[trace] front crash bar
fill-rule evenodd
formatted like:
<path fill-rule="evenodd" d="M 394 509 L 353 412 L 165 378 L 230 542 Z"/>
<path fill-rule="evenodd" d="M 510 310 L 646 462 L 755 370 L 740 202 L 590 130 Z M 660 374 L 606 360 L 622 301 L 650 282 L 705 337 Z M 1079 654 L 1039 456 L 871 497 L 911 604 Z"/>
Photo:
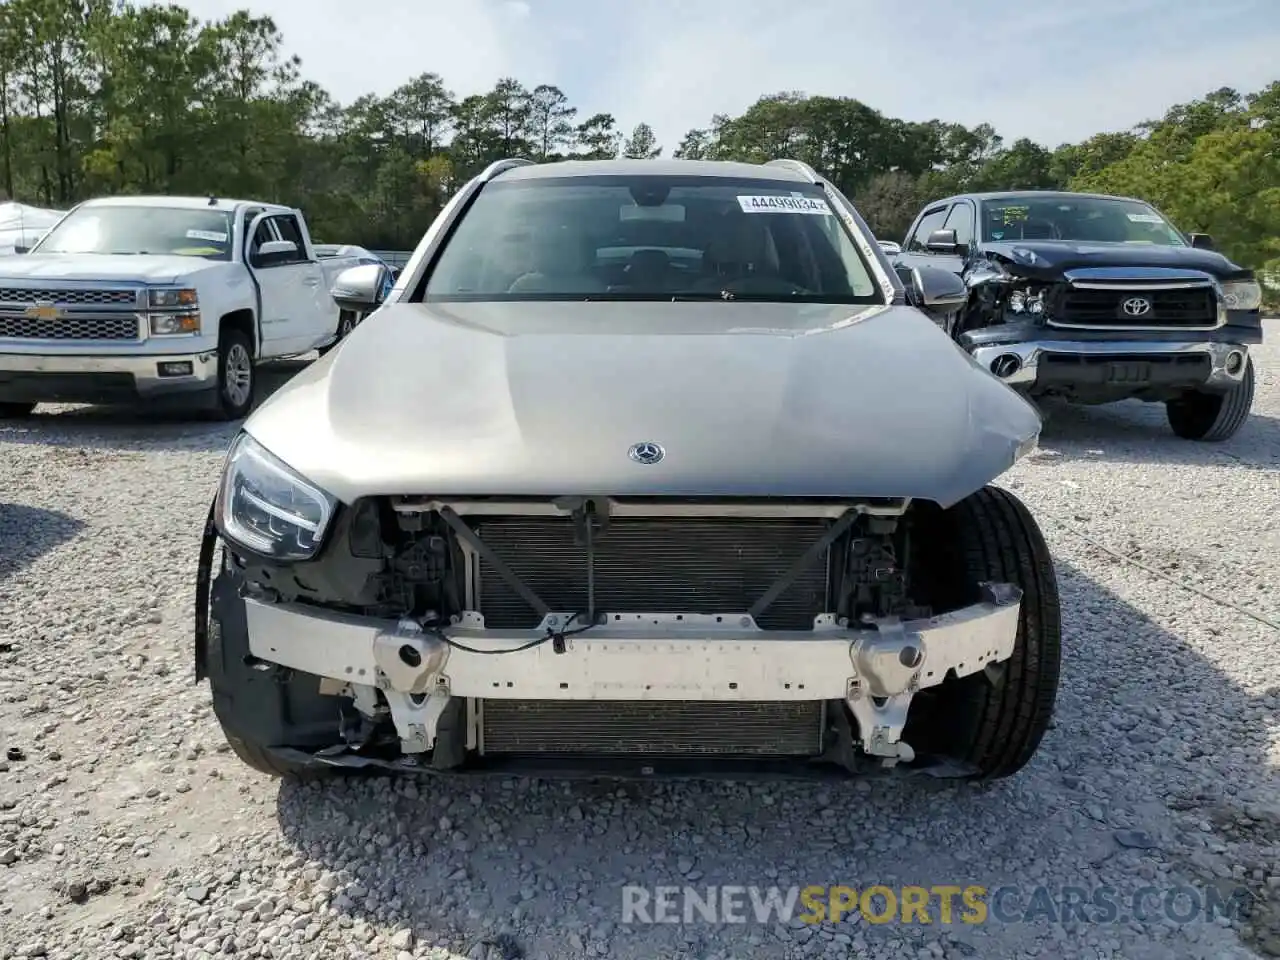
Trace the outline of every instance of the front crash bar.
<path fill-rule="evenodd" d="M 850 629 L 830 615 L 818 616 L 812 631 L 764 631 L 749 615 L 611 614 L 607 623 L 566 638 L 568 656 L 556 654 L 547 640 L 563 629 L 573 614 L 550 613 L 535 630 L 486 630 L 481 614 L 465 613 L 455 625 L 427 632 L 411 621 L 392 621 L 335 613 L 304 605 L 245 600 L 250 653 L 258 659 L 344 683 L 381 689 L 388 703 L 406 751 L 421 752 L 434 745 L 436 723 L 448 698 L 709 701 L 785 701 L 844 700 L 857 720 L 863 749 L 891 763 L 914 756 L 901 737 L 912 695 L 952 677 L 966 677 L 1012 656 L 1018 631 L 1022 591 L 1008 584 L 987 584 L 981 602 L 932 618 L 908 621 L 885 618 Z"/>

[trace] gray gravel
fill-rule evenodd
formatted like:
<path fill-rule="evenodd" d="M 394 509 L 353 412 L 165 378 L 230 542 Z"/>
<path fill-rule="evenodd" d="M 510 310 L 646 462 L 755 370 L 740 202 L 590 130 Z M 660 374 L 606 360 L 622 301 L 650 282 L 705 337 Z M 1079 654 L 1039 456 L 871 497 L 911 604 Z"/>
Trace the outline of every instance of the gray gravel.
<path fill-rule="evenodd" d="M 197 536 L 231 429 L 62 407 L 0 433 L 0 958 L 423 957 L 1028 957 L 1221 958 L 1280 955 L 1280 634 L 1221 600 L 1280 624 L 1280 323 L 1258 355 L 1260 390 L 1251 423 L 1227 445 L 1191 445 L 1171 437 L 1157 408 L 1053 409 L 1040 452 L 1003 479 L 1036 510 L 1057 555 L 1065 602 L 1066 662 L 1057 720 L 1034 763 L 1018 779 L 981 790 L 919 781 L 848 784 L 571 784 L 524 781 L 362 782 L 301 789 L 252 774 L 227 753 L 210 710 L 208 687 L 191 685 L 190 618 Z M 1181 923 L 1160 913 L 1106 923 L 1036 919 L 978 925 L 824 924 L 627 925 L 620 922 L 624 884 L 824 884 L 1020 885 L 1025 906 L 1034 887 L 1114 888 L 1119 899 L 1140 888 L 1248 889 L 1250 915 Z"/>

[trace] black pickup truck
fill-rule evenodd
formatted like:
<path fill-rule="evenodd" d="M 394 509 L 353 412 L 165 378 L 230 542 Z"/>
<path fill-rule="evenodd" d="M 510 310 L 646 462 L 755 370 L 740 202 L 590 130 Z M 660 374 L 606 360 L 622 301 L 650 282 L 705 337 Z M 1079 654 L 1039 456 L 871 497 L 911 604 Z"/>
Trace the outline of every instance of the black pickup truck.
<path fill-rule="evenodd" d="M 1262 342 L 1261 289 L 1253 273 L 1216 252 L 1208 235 L 1183 233 L 1151 205 L 1136 199 L 1054 191 L 961 194 L 931 203 L 918 215 L 892 262 L 909 287 L 911 270 L 925 266 L 948 269 L 962 277 L 971 291 L 965 307 L 942 321 L 959 344 L 993 374 L 1031 398 L 1057 396 L 1076 403 L 1098 404 L 1133 398 L 1165 404 L 1170 425 L 1178 437 L 1219 442 L 1235 434 L 1248 418 L 1254 392 L 1254 370 L 1248 347 Z"/>

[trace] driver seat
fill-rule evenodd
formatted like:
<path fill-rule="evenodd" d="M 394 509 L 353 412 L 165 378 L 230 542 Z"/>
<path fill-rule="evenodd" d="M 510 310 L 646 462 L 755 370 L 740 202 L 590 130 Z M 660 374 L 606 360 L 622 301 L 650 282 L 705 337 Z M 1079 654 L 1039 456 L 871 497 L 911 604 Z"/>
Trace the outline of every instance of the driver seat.
<path fill-rule="evenodd" d="M 698 282 L 697 290 L 720 289 L 728 282 L 757 278 L 776 278 L 779 274 L 779 268 L 768 229 L 760 221 L 769 214 L 728 213 L 722 217 L 705 249 L 704 267 L 709 274 Z"/>
<path fill-rule="evenodd" d="M 590 271 L 595 259 L 595 244 L 587 237 L 568 227 L 563 226 L 553 232 L 537 237 L 533 251 L 533 269 L 515 279 L 508 289 L 509 293 L 577 294 L 604 291 L 606 285 Z"/>

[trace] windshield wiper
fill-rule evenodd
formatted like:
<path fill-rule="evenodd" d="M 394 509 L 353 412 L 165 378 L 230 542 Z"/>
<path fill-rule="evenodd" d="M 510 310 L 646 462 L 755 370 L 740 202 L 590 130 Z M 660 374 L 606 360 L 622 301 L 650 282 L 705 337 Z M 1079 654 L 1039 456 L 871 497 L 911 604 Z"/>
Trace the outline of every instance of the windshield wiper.
<path fill-rule="evenodd" d="M 721 290 L 717 292 L 698 292 L 673 294 L 671 298 L 672 302 L 699 301 L 710 301 L 717 300 L 730 301 L 738 299 L 737 295 L 727 290 Z"/>
<path fill-rule="evenodd" d="M 737 299 L 736 295 L 726 290 L 712 292 L 658 293 L 643 293 L 609 292 L 588 294 L 582 298 L 584 302 L 617 301 L 644 302 L 720 301 L 728 301 Z"/>

